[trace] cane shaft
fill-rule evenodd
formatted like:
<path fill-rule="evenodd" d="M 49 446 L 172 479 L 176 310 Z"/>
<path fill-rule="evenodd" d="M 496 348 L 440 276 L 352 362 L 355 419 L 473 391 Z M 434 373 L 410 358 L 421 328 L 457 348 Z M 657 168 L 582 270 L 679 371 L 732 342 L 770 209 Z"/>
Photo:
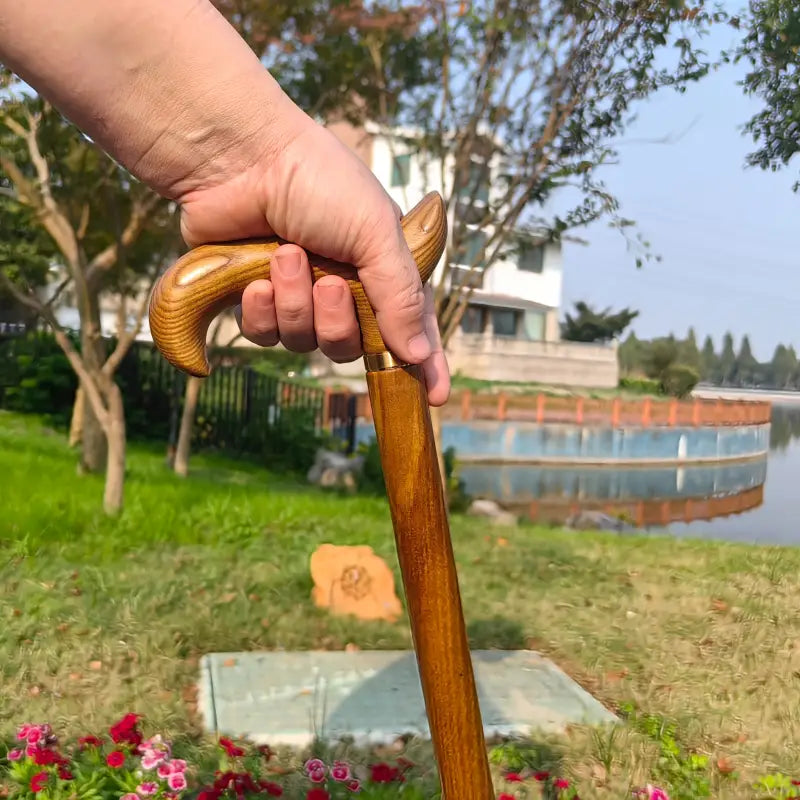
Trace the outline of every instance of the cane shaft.
<path fill-rule="evenodd" d="M 469 646 L 465 626 L 445 500 L 433 436 L 425 385 L 419 367 L 398 367 L 366 373 L 410 621 L 430 729 L 445 800 L 494 800 L 493 790 Z"/>

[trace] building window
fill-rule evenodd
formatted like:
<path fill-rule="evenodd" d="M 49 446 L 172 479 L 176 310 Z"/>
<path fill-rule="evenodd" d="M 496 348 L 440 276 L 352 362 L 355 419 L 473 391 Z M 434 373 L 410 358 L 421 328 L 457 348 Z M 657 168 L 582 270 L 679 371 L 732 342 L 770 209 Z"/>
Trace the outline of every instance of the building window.
<path fill-rule="evenodd" d="M 464 333 L 481 334 L 484 332 L 486 325 L 486 311 L 484 307 L 472 305 L 468 305 L 463 314 L 460 324 L 461 329 Z"/>
<path fill-rule="evenodd" d="M 532 341 L 541 341 L 545 339 L 545 324 L 546 320 L 544 312 L 538 311 L 528 310 L 524 312 L 523 323 L 523 332 L 526 339 Z"/>
<path fill-rule="evenodd" d="M 456 254 L 456 262 L 468 267 L 482 267 L 485 247 L 488 240 L 487 234 L 479 230 L 473 231 L 465 231 Z"/>
<path fill-rule="evenodd" d="M 450 283 L 453 288 L 462 287 L 479 289 L 483 287 L 484 270 L 480 269 L 470 269 L 453 266 L 450 271 Z"/>
<path fill-rule="evenodd" d="M 391 185 L 392 187 L 408 185 L 410 178 L 410 164 L 411 158 L 410 154 L 394 156 L 392 166 Z"/>
<path fill-rule="evenodd" d="M 527 245 L 523 244 L 520 248 L 518 266 L 519 270 L 542 274 L 544 261 L 544 245 Z"/>
<path fill-rule="evenodd" d="M 492 327 L 494 335 L 506 337 L 514 337 L 517 335 L 520 312 L 514 309 L 496 308 L 492 310 Z"/>
<path fill-rule="evenodd" d="M 464 171 L 461 178 L 458 194 L 462 198 L 469 202 L 472 200 L 487 204 L 489 200 L 489 185 L 490 171 L 487 165 L 471 162 L 469 168 L 468 172 Z"/>

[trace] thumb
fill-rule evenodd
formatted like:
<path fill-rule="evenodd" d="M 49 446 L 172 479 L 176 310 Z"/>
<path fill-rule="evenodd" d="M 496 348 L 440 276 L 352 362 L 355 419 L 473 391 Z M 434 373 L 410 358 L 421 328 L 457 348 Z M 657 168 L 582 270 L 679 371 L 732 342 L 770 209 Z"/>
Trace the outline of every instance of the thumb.
<path fill-rule="evenodd" d="M 418 268 L 406 242 L 400 223 L 398 209 L 391 209 L 372 230 L 370 238 L 371 243 L 358 263 L 359 277 L 375 314 L 381 334 L 387 347 L 396 357 L 413 364 L 421 363 L 431 356 L 433 345 L 428 334 L 425 317 L 426 301 Z"/>

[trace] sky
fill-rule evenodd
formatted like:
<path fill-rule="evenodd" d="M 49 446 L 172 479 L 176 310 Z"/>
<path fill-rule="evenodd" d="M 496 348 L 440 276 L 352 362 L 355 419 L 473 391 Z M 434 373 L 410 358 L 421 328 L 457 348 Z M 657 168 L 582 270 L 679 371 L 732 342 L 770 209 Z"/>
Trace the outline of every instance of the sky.
<path fill-rule="evenodd" d="M 775 173 L 745 166 L 745 157 L 755 146 L 741 128 L 760 106 L 757 100 L 746 97 L 737 82 L 744 73 L 744 66 L 724 68 L 690 87 L 683 95 L 663 89 L 638 109 L 638 120 L 629 128 L 619 147 L 620 163 L 607 169 L 603 177 L 609 189 L 621 200 L 621 215 L 634 220 L 662 262 L 648 261 L 639 269 L 621 233 L 609 229 L 607 221 L 577 232 L 589 245 L 564 243 L 563 310 L 568 310 L 578 299 L 600 308 L 630 307 L 641 312 L 630 329 L 643 338 L 674 333 L 681 337 L 693 325 L 700 343 L 710 333 L 718 347 L 725 331 L 734 333 L 737 349 L 741 336 L 748 333 L 756 358 L 769 360 L 778 341 L 800 349 L 800 198 L 791 188 L 799 176 L 797 162 Z M 724 48 L 732 41 L 728 33 L 721 43 Z M 709 39 L 703 45 L 711 51 Z"/>

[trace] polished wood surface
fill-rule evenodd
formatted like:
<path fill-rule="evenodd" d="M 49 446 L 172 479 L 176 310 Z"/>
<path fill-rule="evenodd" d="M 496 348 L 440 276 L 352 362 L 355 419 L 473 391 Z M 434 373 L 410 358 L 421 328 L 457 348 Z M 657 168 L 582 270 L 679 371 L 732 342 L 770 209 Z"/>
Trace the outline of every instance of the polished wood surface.
<path fill-rule="evenodd" d="M 210 369 L 206 352 L 207 331 L 211 322 L 223 309 L 238 304 L 247 285 L 257 279 L 270 279 L 270 257 L 284 240 L 272 238 L 268 239 L 205 245 L 186 253 L 158 281 L 151 297 L 149 313 L 151 334 L 156 345 L 167 360 L 179 369 L 198 377 L 208 376 Z M 447 228 L 444 204 L 440 195 L 434 192 L 429 194 L 401 220 L 403 232 L 424 282 L 430 277 L 443 252 Z M 340 275 L 347 280 L 354 299 L 362 335 L 363 352 L 376 355 L 386 351 L 374 313 L 354 267 L 308 253 L 314 281 L 327 274 Z"/>
<path fill-rule="evenodd" d="M 424 380 L 419 367 L 404 367 L 366 373 L 408 610 L 431 733 L 445 800 L 489 800 L 494 797 L 470 652 L 462 610 L 457 574 Z"/>

